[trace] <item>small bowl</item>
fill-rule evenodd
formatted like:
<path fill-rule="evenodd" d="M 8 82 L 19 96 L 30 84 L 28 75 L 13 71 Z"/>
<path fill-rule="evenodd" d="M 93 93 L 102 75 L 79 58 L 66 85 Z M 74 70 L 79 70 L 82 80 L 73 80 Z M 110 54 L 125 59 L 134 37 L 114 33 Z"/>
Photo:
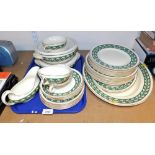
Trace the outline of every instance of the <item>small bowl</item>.
<path fill-rule="evenodd" d="M 49 37 L 44 40 L 43 40 L 42 44 L 45 50 L 57 50 L 64 47 L 66 45 L 67 39 L 65 37 L 61 36 L 53 36 Z"/>
<path fill-rule="evenodd" d="M 54 65 L 47 67 L 46 67 L 39 69 L 38 73 L 39 77 L 43 80 L 45 78 L 50 78 L 52 80 L 53 78 L 53 81 L 61 79 L 59 80 L 63 82 L 67 79 L 65 78 L 69 78 L 71 74 L 72 71 L 71 68 L 64 64 L 57 64 L 59 65 Z"/>

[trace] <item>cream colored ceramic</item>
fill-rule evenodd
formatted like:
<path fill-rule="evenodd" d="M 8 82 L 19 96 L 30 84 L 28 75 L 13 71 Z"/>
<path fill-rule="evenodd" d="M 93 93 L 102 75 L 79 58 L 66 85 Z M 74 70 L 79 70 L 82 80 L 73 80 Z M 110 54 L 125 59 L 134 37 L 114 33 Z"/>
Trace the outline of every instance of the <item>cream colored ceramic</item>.
<path fill-rule="evenodd" d="M 38 70 L 38 74 L 41 79 L 46 78 L 51 78 L 49 79 L 53 80 L 51 79 L 56 80 L 54 79 L 59 80 L 60 78 L 60 82 L 64 82 L 63 80 L 68 79 L 70 76 L 72 72 L 71 68 L 68 66 L 64 64 L 57 64 L 59 65 L 54 65 L 47 67 L 42 68 Z M 61 80 L 62 78 L 62 81 Z"/>
<path fill-rule="evenodd" d="M 74 69 L 72 69 L 72 76 L 70 82 L 66 85 L 62 87 L 60 87 L 54 88 L 52 92 L 50 92 L 49 88 L 51 87 L 47 86 L 41 84 L 40 86 L 40 90 L 44 95 L 45 96 L 49 98 L 56 99 L 60 99 L 58 100 L 63 99 L 63 100 L 66 99 L 71 98 L 79 94 L 82 89 L 83 85 L 84 87 L 83 79 L 81 73 Z"/>
<path fill-rule="evenodd" d="M 146 67 L 146 66 L 141 63 L 140 63 L 138 67 L 138 74 L 134 85 L 127 90 L 123 92 L 119 93 L 107 93 L 106 91 L 98 89 L 97 85 L 95 84 L 94 80 L 87 72 L 84 66 L 83 71 L 83 73 L 85 81 L 87 85 L 94 94 L 101 99 L 111 104 L 117 105 L 120 106 L 132 106 L 137 105 L 144 102 L 149 96 L 151 94 L 153 86 L 153 82 L 151 74 L 147 68 Z"/>
<path fill-rule="evenodd" d="M 96 80 L 102 82 L 106 84 L 113 85 L 119 85 L 127 83 L 135 78 L 135 76 L 137 72 L 137 70 L 130 75 L 122 77 L 118 77 L 120 78 L 113 76 L 108 76 L 101 73 L 96 70 L 89 64 L 88 60 L 88 56 L 87 54 L 85 61 L 85 67 L 88 73 Z"/>
<path fill-rule="evenodd" d="M 39 68 L 39 67 L 35 66 L 37 67 L 32 67 L 23 79 L 19 82 L 10 90 L 5 91 L 2 95 L 2 99 L 1 97 L 3 103 L 7 105 L 12 105 L 16 103 L 25 102 L 28 100 L 29 100 L 33 97 L 37 90 L 38 90 L 40 81 L 37 75 Z M 9 101 L 6 101 L 6 98 L 8 95 Z"/>
<path fill-rule="evenodd" d="M 51 47 L 59 46 L 65 44 L 67 40 L 66 39 L 65 37 L 61 36 L 53 36 L 49 37 L 43 40 L 43 43 L 42 41 L 43 46 L 53 46 Z"/>
<path fill-rule="evenodd" d="M 78 103 L 82 98 L 84 93 L 84 86 L 81 91 L 78 95 L 71 98 L 66 99 L 66 100 L 50 99 L 44 96 L 42 92 L 40 91 L 39 90 L 40 96 L 40 98 L 43 104 L 50 108 L 55 109 L 61 110 L 63 109 L 67 109 L 72 107 Z"/>
<path fill-rule="evenodd" d="M 39 54 L 46 56 L 44 55 L 49 56 L 53 55 L 52 56 L 54 55 L 67 54 L 73 53 L 77 48 L 77 44 L 76 43 L 73 39 L 67 38 L 67 40 L 66 44 L 64 48 L 57 50 L 52 51 L 54 50 L 44 50 L 43 46 L 42 45 L 41 43 L 38 48 L 36 50 L 37 53 L 41 53 Z"/>
<path fill-rule="evenodd" d="M 88 60 L 89 64 L 91 64 L 92 67 L 96 70 L 101 73 L 109 76 L 113 76 L 118 77 L 127 76 L 134 73 L 135 71 L 136 73 L 137 67 L 125 70 L 120 71 L 109 69 L 99 66 L 94 63 L 95 62 L 90 59 L 90 55 L 88 55 L 87 62 Z"/>
<path fill-rule="evenodd" d="M 65 54 L 50 56 L 45 56 L 35 52 L 33 53 L 33 57 L 37 59 L 39 59 L 46 63 L 51 64 L 65 63 L 72 59 L 76 54 L 76 50 L 74 51 L 73 52 L 68 54 L 69 53 Z"/>
<path fill-rule="evenodd" d="M 136 53 L 133 51 L 125 47 L 120 45 L 110 44 L 102 44 L 104 45 L 99 45 L 93 48 L 90 52 L 90 59 L 98 65 L 98 66 L 109 69 L 119 71 L 129 70 L 138 66 L 139 62 L 139 59 Z"/>
<path fill-rule="evenodd" d="M 72 67 L 80 57 L 80 54 L 77 52 L 75 56 L 69 61 L 65 63 L 64 64 L 68 66 Z M 53 65 L 46 63 L 38 59 L 35 59 L 35 63 L 40 66 L 43 67 L 53 66 Z"/>

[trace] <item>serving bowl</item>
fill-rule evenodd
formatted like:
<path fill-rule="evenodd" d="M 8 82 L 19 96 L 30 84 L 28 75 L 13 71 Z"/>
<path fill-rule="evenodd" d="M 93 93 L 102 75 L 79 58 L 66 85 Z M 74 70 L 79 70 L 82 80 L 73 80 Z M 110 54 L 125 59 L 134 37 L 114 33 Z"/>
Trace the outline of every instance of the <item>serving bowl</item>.
<path fill-rule="evenodd" d="M 50 37 L 49 37 L 43 40 L 42 44 L 45 50 L 57 50 L 63 48 L 66 44 L 67 41 L 65 37 L 61 36 L 52 36 Z"/>
<path fill-rule="evenodd" d="M 73 39 L 67 38 L 67 40 L 66 44 L 63 48 L 56 50 L 45 50 L 42 44 L 40 44 L 36 50 L 36 52 L 42 55 L 47 56 L 51 56 L 63 54 L 69 54 L 73 52 L 77 49 L 77 45 L 75 41 Z"/>

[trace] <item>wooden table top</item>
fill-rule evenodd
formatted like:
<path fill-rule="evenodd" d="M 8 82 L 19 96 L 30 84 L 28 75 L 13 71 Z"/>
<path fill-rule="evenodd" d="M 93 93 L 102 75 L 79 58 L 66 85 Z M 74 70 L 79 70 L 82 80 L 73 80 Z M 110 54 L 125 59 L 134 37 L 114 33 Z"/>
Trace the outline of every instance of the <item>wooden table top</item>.
<path fill-rule="evenodd" d="M 7 106 L 2 113 L 0 117 L 0 122 L 22 122 L 26 123 L 30 122 L 43 122 L 41 123 L 48 122 L 53 122 L 55 123 L 60 122 L 64 123 L 69 122 L 101 122 L 155 122 L 155 88 L 153 88 L 153 91 L 149 98 L 143 103 L 139 105 L 131 107 L 120 107 L 109 104 L 103 101 L 98 98 L 87 88 L 87 103 L 85 108 L 80 113 L 74 114 L 56 114 L 52 115 L 32 114 L 17 114 L 11 111 L 11 108 Z M 10 71 L 16 75 L 21 80 L 24 75 L 25 72 L 32 59 L 32 51 L 27 51 L 23 52 L 18 52 L 19 58 L 15 65 L 14 65 L 10 67 L 4 67 L 3 70 L 6 71 Z M 88 51 L 80 51 L 81 54 L 85 56 Z"/>

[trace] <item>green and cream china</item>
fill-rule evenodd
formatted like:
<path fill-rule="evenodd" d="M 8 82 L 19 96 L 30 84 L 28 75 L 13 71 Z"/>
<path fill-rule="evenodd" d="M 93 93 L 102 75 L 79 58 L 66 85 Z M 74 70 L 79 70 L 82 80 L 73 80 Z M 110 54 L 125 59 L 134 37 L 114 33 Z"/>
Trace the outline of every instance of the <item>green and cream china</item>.
<path fill-rule="evenodd" d="M 59 99 L 57 98 L 65 99 L 70 98 L 77 95 L 81 90 L 84 84 L 83 81 L 83 79 L 80 73 L 77 71 L 73 69 L 72 70 L 72 75 L 71 79 L 69 83 L 62 87 L 53 88 L 52 92 L 50 92 L 50 86 L 48 85 L 40 85 L 40 89 L 43 94 L 49 98 L 54 98 L 57 99 L 55 98 Z"/>
<path fill-rule="evenodd" d="M 42 44 L 45 50 L 57 50 L 63 48 L 66 44 L 67 41 L 65 37 L 61 36 L 52 36 L 50 37 L 49 37 L 43 40 Z"/>
<path fill-rule="evenodd" d="M 53 64 L 64 63 L 72 59 L 76 54 L 76 50 L 74 51 L 73 52 L 68 54 L 58 55 L 54 56 L 56 55 L 52 56 L 45 56 L 41 55 L 38 53 L 34 52 L 33 55 L 34 58 L 39 59 L 46 63 Z"/>
<path fill-rule="evenodd" d="M 66 45 L 62 48 L 58 50 L 45 50 L 43 46 L 42 45 L 42 44 L 39 45 L 35 52 L 40 54 L 44 56 L 56 56 L 60 55 L 64 54 L 62 55 L 66 54 L 70 54 L 74 52 L 75 50 L 76 52 L 77 46 L 76 42 L 72 39 L 71 38 L 67 38 L 67 40 Z"/>
<path fill-rule="evenodd" d="M 80 57 L 80 54 L 77 52 L 75 56 L 70 60 L 68 62 L 62 63 L 70 67 L 72 67 Z M 53 66 L 53 64 L 49 64 L 44 62 L 39 59 L 35 59 L 35 63 L 39 66 L 42 67 L 46 67 Z"/>
<path fill-rule="evenodd" d="M 136 77 L 135 75 L 135 78 L 128 82 L 124 84 L 118 85 L 113 85 L 105 84 L 105 83 L 94 80 L 94 82 L 99 89 L 101 89 L 102 92 L 102 90 L 108 92 L 113 92 L 111 93 L 116 92 L 118 92 L 116 93 L 126 91 L 128 89 L 132 86 L 133 86 L 136 80 L 137 75 Z"/>
<path fill-rule="evenodd" d="M 37 75 L 39 68 L 40 67 L 34 66 L 36 67 L 32 67 L 23 79 L 14 86 L 11 90 L 7 90 L 3 93 L 1 98 L 3 103 L 7 105 L 13 105 L 17 103 L 24 102 L 28 101 L 29 100 L 34 96 L 37 91 L 39 87 L 40 80 L 38 76 Z M 9 101 L 6 101 L 6 99 L 8 96 Z"/>
<path fill-rule="evenodd" d="M 102 44 L 104 45 L 99 45 L 93 48 L 90 52 L 88 59 L 90 59 L 91 62 L 94 68 L 104 74 L 112 75 L 115 74 L 115 76 L 125 76 L 129 74 L 130 73 L 134 72 L 135 68 L 137 67 L 139 63 L 139 59 L 136 53 L 129 49 L 120 45 L 110 44 Z"/>
<path fill-rule="evenodd" d="M 47 67 L 42 68 L 38 70 L 38 74 L 41 79 L 48 78 L 50 78 L 51 82 L 52 80 L 56 82 L 58 81 L 60 84 L 60 82 L 62 83 L 66 81 L 66 79 L 67 79 L 71 76 L 72 72 L 71 68 L 68 66 L 64 64 L 57 64 L 59 65 L 54 65 Z"/>
<path fill-rule="evenodd" d="M 88 56 L 87 54 L 85 61 L 85 67 L 88 73 L 96 80 L 104 83 L 110 85 L 120 85 L 125 84 L 134 79 L 137 71 L 137 69 L 131 74 L 127 76 L 123 76 L 118 78 L 118 77 L 113 76 L 109 76 L 101 73 L 101 72 L 98 71 L 93 68 L 88 60 Z"/>
<path fill-rule="evenodd" d="M 41 91 L 39 91 L 40 95 L 40 98 L 43 104 L 50 108 L 59 110 L 66 109 L 70 108 L 75 105 L 81 100 L 84 93 L 84 85 L 83 87 L 78 95 L 74 96 L 74 97 L 63 100 L 59 99 L 54 99 L 48 98 L 46 95 L 45 97 Z"/>
<path fill-rule="evenodd" d="M 106 91 L 99 89 L 94 80 L 87 72 L 84 66 L 83 70 L 83 73 L 85 81 L 90 90 L 98 97 L 103 100 L 114 105 L 123 106 L 132 106 L 137 105 L 143 102 L 148 98 L 152 91 L 153 86 L 153 82 L 152 77 L 149 71 L 144 64 L 140 63 L 138 67 L 138 69 L 137 73 L 138 73 L 135 83 L 128 89 L 127 90 L 120 93 L 114 92 L 116 93 L 107 93 Z"/>

